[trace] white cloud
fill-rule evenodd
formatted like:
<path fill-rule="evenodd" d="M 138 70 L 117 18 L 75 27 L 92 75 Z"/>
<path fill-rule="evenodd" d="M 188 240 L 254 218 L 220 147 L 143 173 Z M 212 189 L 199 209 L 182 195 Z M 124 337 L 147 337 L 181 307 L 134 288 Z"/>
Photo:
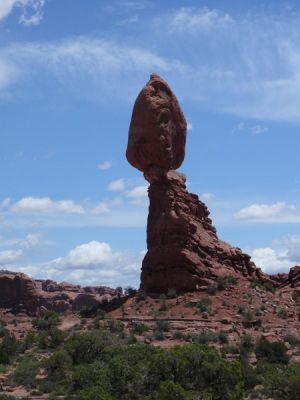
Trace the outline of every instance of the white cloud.
<path fill-rule="evenodd" d="M 67 256 L 54 260 L 53 263 L 69 268 L 88 269 L 98 267 L 105 266 L 109 263 L 112 263 L 118 260 L 119 254 L 113 252 L 110 246 L 106 243 L 99 242 L 95 241 L 91 241 L 91 242 L 77 246 L 68 253 Z"/>
<path fill-rule="evenodd" d="M 23 252 L 23 251 L 19 249 L 20 250 L 8 250 L 0 251 L 0 265 L 4 265 L 13 263 L 14 262 L 22 256 Z"/>
<path fill-rule="evenodd" d="M 187 67 L 176 59 L 168 59 L 152 51 L 106 40 L 87 37 L 74 37 L 56 42 L 13 43 L 5 47 L 0 47 L 0 72 L 5 72 L 0 79 L 0 89 L 9 91 L 10 97 L 15 94 L 16 89 L 22 89 L 24 85 L 35 81 L 36 76 L 47 76 L 47 79 L 52 79 L 52 93 L 60 90 L 62 85 L 74 95 L 89 101 L 106 103 L 110 98 L 128 102 L 134 99 L 138 90 L 145 80 L 145 76 L 149 76 L 151 72 L 156 71 L 162 74 L 169 73 L 175 74 Z M 28 90 L 25 95 L 29 96 Z"/>
<path fill-rule="evenodd" d="M 45 4 L 45 0 L 0 0 L 0 21 L 5 19 L 13 10 L 16 7 L 21 9 L 21 15 L 18 22 L 27 26 L 34 25 L 38 25 L 41 21 L 43 17 L 43 9 Z"/>
<path fill-rule="evenodd" d="M 105 161 L 97 165 L 97 168 L 101 170 L 107 170 L 111 168 L 112 166 L 112 162 L 107 160 L 108 161 Z"/>
<path fill-rule="evenodd" d="M 108 191 L 124 191 L 125 189 L 125 183 L 124 179 L 117 179 L 119 180 L 115 180 L 111 182 L 110 182 L 107 188 Z"/>
<path fill-rule="evenodd" d="M 213 193 L 207 192 L 203 193 L 201 196 L 200 194 L 200 199 L 203 199 L 205 201 L 211 200 L 215 197 Z"/>
<path fill-rule="evenodd" d="M 24 240 L 22 242 L 21 240 L 21 245 L 26 248 L 29 249 L 35 247 L 37 247 L 40 243 L 40 237 L 36 234 L 28 234 Z"/>
<path fill-rule="evenodd" d="M 94 240 L 77 246 L 70 250 L 66 256 L 57 258 L 49 262 L 42 264 L 23 266 L 14 265 L 14 269 L 28 274 L 37 278 L 46 279 L 53 279 L 57 281 L 68 281 L 83 285 L 106 285 L 114 287 L 131 285 L 135 287 L 139 286 L 140 269 L 144 252 L 135 253 L 116 251 L 107 243 Z"/>
<path fill-rule="evenodd" d="M 200 33 L 208 33 L 212 30 L 214 30 L 226 27 L 234 22 L 233 18 L 229 14 L 223 13 L 215 9 L 210 9 L 205 7 L 200 9 L 186 8 L 182 8 L 173 13 L 171 17 L 169 22 L 169 26 L 172 31 L 188 31 L 199 34 Z"/>
<path fill-rule="evenodd" d="M 259 135 L 268 131 L 268 127 L 260 125 L 256 125 L 254 126 L 249 128 L 250 132 L 254 135 Z"/>
<path fill-rule="evenodd" d="M 45 4 L 45 0 L 21 0 L 21 2 L 23 6 L 22 14 L 19 20 L 20 23 L 26 25 L 24 26 L 39 25 L 43 18 L 43 9 Z"/>
<path fill-rule="evenodd" d="M 260 125 L 254 125 L 250 126 L 245 124 L 244 122 L 239 122 L 236 128 L 237 131 L 245 132 L 249 132 L 252 135 L 259 135 L 268 131 L 270 129 L 266 126 Z"/>
<path fill-rule="evenodd" d="M 187 129 L 188 131 L 192 131 L 193 130 L 193 126 L 191 122 L 189 121 L 187 121 Z"/>
<path fill-rule="evenodd" d="M 127 192 L 127 196 L 131 198 L 143 198 L 147 197 L 148 185 L 142 185 L 144 186 L 139 186 L 135 187 L 129 191 Z"/>
<path fill-rule="evenodd" d="M 300 223 L 300 213 L 295 205 L 288 204 L 284 202 L 278 202 L 273 204 L 262 204 L 256 203 L 244 208 L 237 212 L 234 216 L 235 219 L 245 221 L 261 222 L 284 223 Z"/>
<path fill-rule="evenodd" d="M 17 202 L 11 207 L 12 211 L 20 213 L 57 213 L 82 214 L 85 212 L 83 207 L 71 200 L 53 200 L 48 197 L 27 197 L 23 198 Z"/>
<path fill-rule="evenodd" d="M 107 203 L 105 202 L 100 202 L 96 207 L 92 209 L 92 213 L 95 214 L 106 214 L 110 212 L 111 211 Z"/>
<path fill-rule="evenodd" d="M 258 248 L 253 250 L 251 254 L 253 260 L 258 267 L 262 268 L 263 271 L 270 274 L 273 274 L 281 272 L 288 272 L 291 267 L 295 265 L 290 259 L 287 259 L 287 251 L 280 252 L 270 247 L 266 247 L 264 248 Z"/>
<path fill-rule="evenodd" d="M 144 185 L 140 186 L 137 186 L 127 192 L 127 196 L 130 200 L 130 203 L 136 205 L 145 207 L 148 206 L 149 202 L 148 195 L 148 185 Z"/>

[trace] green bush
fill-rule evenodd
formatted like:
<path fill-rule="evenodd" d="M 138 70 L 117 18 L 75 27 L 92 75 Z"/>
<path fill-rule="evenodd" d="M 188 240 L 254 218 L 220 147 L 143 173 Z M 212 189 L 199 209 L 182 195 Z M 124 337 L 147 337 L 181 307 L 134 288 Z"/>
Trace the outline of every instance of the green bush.
<path fill-rule="evenodd" d="M 94 362 L 99 356 L 105 348 L 113 343 L 113 336 L 107 332 L 101 332 L 94 330 L 91 331 L 73 335 L 70 339 L 68 339 L 65 345 L 65 349 L 71 357 L 74 364 L 89 363 Z"/>
<path fill-rule="evenodd" d="M 257 344 L 255 351 L 257 359 L 263 361 L 276 364 L 278 363 L 287 364 L 289 361 L 289 356 L 285 353 L 287 353 L 287 349 L 283 342 L 270 342 L 266 339 L 265 338 L 261 338 Z"/>
<path fill-rule="evenodd" d="M 283 319 L 287 319 L 288 317 L 288 313 L 286 309 L 281 308 L 277 310 L 277 313 L 278 317 L 282 318 Z"/>
<path fill-rule="evenodd" d="M 289 334 L 285 336 L 284 337 L 284 341 L 288 343 L 293 347 L 300 346 L 300 339 L 297 337 L 293 335 Z"/>
<path fill-rule="evenodd" d="M 66 376 L 69 369 L 72 363 L 72 360 L 69 354 L 64 350 L 59 350 L 55 352 L 48 358 L 43 362 L 43 366 L 47 372 L 48 378 L 53 379 L 60 379 L 65 376 Z"/>
<path fill-rule="evenodd" d="M 39 363 L 35 360 L 28 359 L 20 362 L 17 366 L 13 374 L 9 378 L 12 383 L 17 386 L 21 385 L 26 387 L 29 388 L 35 388 L 36 386 L 36 376 L 38 371 L 39 365 Z"/>
<path fill-rule="evenodd" d="M 282 368 L 278 368 L 271 366 L 266 366 L 262 372 L 263 382 L 265 389 L 266 395 L 271 396 L 275 400 L 295 400 L 299 398 L 300 388 L 300 363 L 296 363 Z"/>
<path fill-rule="evenodd" d="M 136 301 L 138 302 L 146 300 L 147 296 L 146 292 L 142 290 L 138 290 L 140 291 L 137 291 L 136 296 Z"/>
<path fill-rule="evenodd" d="M 149 330 L 149 327 L 146 325 L 142 323 L 134 322 L 131 329 L 132 333 L 137 335 L 141 335 Z"/>
<path fill-rule="evenodd" d="M 192 400 L 192 396 L 185 390 L 183 388 L 181 385 L 172 381 L 166 381 L 161 383 L 158 391 L 155 397 L 155 399 L 160 400 Z"/>

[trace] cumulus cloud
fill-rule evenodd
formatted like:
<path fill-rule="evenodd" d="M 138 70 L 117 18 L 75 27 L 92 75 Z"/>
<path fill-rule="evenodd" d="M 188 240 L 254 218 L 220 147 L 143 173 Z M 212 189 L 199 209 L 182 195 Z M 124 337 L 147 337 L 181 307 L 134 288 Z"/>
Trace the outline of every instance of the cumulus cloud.
<path fill-rule="evenodd" d="M 130 200 L 130 203 L 133 204 L 143 206 L 147 206 L 149 202 L 148 197 L 148 185 L 140 185 L 142 186 L 137 186 L 127 192 L 127 196 Z"/>
<path fill-rule="evenodd" d="M 46 279 L 46 278 L 61 281 L 67 281 L 77 283 L 84 285 L 106 285 L 114 287 L 131 285 L 135 287 L 139 286 L 139 280 L 141 264 L 144 252 L 133 253 L 122 251 L 114 251 L 108 243 L 93 240 L 87 243 L 81 244 L 72 249 L 64 256 L 42 264 L 23 266 L 15 266 L 15 269 L 39 278 Z"/>
<path fill-rule="evenodd" d="M 105 161 L 97 165 L 97 168 L 101 170 L 107 170 L 111 168 L 112 166 L 112 162 L 107 160 L 108 161 Z"/>
<path fill-rule="evenodd" d="M 110 212 L 111 211 L 107 203 L 105 202 L 100 202 L 96 207 L 92 209 L 92 213 L 95 214 L 106 214 Z"/>
<path fill-rule="evenodd" d="M 45 0 L 0 0 L 0 21 L 5 19 L 13 10 L 15 8 L 21 9 L 21 15 L 19 19 L 20 23 L 26 26 L 34 25 L 38 25 L 41 21 L 43 17 L 43 9 L 45 4 Z"/>
<path fill-rule="evenodd" d="M 23 253 L 23 251 L 19 249 L 20 250 L 8 250 L 0 251 L 0 264 L 1 266 L 13 263 L 21 257 Z"/>
<path fill-rule="evenodd" d="M 253 260 L 256 264 L 258 266 L 265 272 L 271 274 L 282 272 L 286 272 L 294 265 L 292 261 L 287 258 L 287 251 L 280 252 L 270 247 L 266 247 L 264 248 L 258 248 L 253 250 L 251 254 Z"/>
<path fill-rule="evenodd" d="M 88 215 L 92 214 L 97 215 L 110 213 L 111 209 L 105 201 L 98 203 L 96 206 L 82 205 L 71 200 L 54 200 L 48 197 L 25 197 L 14 203 L 11 199 L 7 198 L 0 205 L 0 212 L 5 213 L 9 212 L 16 214 L 41 215 L 45 214 L 54 215 L 62 215 L 60 214 L 69 215 Z M 34 236 L 28 238 L 28 239 L 35 240 Z M 115 205 L 114 199 L 110 204 Z"/>
<path fill-rule="evenodd" d="M 261 222 L 284 223 L 300 223 L 300 213 L 296 206 L 292 204 L 288 204 L 284 202 L 277 202 L 273 204 L 262 204 L 256 203 L 242 209 L 235 214 L 234 213 L 234 218 L 238 220 L 245 221 Z"/>
<path fill-rule="evenodd" d="M 125 183 L 124 179 L 117 179 L 119 180 L 115 180 L 111 182 L 110 182 L 107 188 L 107 190 L 112 192 L 114 191 L 119 192 L 124 191 L 126 186 Z"/>
<path fill-rule="evenodd" d="M 48 197 L 27 197 L 23 198 L 11 206 L 11 211 L 19 213 L 55 213 L 84 214 L 84 208 L 80 205 L 71 200 L 53 200 Z"/>

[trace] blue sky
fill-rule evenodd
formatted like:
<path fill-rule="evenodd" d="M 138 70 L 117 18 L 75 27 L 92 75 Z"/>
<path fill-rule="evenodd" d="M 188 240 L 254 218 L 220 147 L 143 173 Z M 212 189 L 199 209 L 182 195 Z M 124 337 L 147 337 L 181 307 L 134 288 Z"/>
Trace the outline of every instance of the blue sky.
<path fill-rule="evenodd" d="M 128 129 L 134 100 L 152 72 L 158 73 L 167 80 L 179 99 L 189 124 L 185 161 L 180 170 L 188 176 L 188 190 L 198 194 L 209 207 L 220 237 L 250 253 L 258 265 L 268 272 L 286 271 L 300 261 L 300 185 L 299 162 L 300 138 L 300 6 L 298 1 L 192 1 L 0 0 L 0 205 L 0 268 L 22 271 L 36 277 L 70 281 L 83 284 L 128 285 L 138 286 L 140 265 L 146 248 L 147 184 L 141 173 L 130 166 L 125 157 Z"/>

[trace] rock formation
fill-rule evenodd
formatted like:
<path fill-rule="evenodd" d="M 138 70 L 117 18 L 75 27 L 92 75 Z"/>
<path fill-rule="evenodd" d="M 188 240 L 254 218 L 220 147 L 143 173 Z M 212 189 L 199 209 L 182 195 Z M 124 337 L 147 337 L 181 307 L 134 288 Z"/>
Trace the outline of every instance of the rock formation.
<path fill-rule="evenodd" d="M 175 171 L 182 163 L 185 153 L 186 129 L 186 121 L 175 96 L 167 84 L 157 74 L 152 74 L 149 81 L 137 97 L 134 107 L 129 132 L 128 145 L 126 154 L 128 162 L 143 172 L 150 185 L 148 190 L 150 202 L 147 231 L 147 243 L 148 251 L 143 261 L 141 279 L 141 288 L 149 292 L 165 291 L 169 289 L 184 290 L 196 290 L 211 283 L 217 276 L 237 273 L 252 278 L 267 279 L 257 267 L 251 262 L 250 257 L 239 249 L 219 240 L 205 204 L 199 200 L 198 196 L 187 191 L 185 184 L 186 180 L 184 175 Z"/>
<path fill-rule="evenodd" d="M 80 310 L 84 307 L 88 307 L 99 304 L 104 299 L 110 300 L 118 294 L 116 290 L 106 287 L 99 286 L 97 287 L 82 287 L 79 285 L 73 285 L 67 282 L 57 283 L 51 280 L 35 280 L 22 273 L 16 273 L 8 271 L 0 271 L 0 308 L 10 310 L 14 313 L 24 312 L 28 314 L 37 315 L 42 308 L 59 312 L 72 311 Z"/>

